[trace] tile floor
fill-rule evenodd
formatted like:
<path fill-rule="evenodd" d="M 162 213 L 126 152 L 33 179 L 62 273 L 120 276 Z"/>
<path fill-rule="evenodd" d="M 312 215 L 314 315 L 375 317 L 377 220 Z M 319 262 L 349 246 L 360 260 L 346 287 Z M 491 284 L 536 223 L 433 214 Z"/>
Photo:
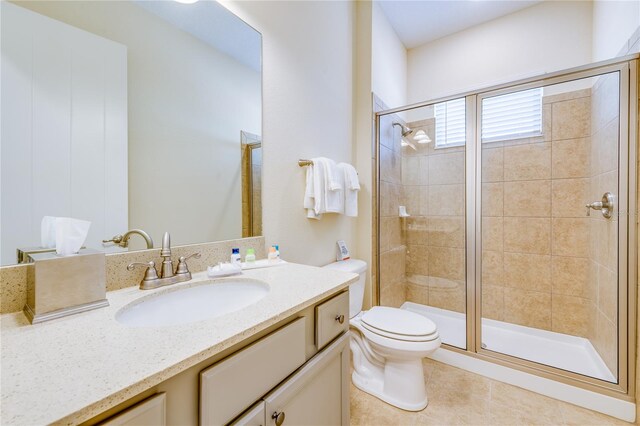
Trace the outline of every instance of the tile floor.
<path fill-rule="evenodd" d="M 360 390 L 351 385 L 351 425 L 381 426 L 388 425 L 509 425 L 629 425 L 629 423 L 544 396 L 425 358 L 424 364 L 429 404 L 422 412 L 408 412 L 395 408 Z"/>

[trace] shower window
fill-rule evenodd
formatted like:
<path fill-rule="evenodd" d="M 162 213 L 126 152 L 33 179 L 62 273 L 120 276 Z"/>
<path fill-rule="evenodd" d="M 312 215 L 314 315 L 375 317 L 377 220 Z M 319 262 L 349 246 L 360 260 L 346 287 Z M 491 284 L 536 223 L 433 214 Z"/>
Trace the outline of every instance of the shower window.
<path fill-rule="evenodd" d="M 488 98 L 483 101 L 482 126 L 482 142 L 506 141 L 525 138 L 542 136 L 542 108 L 543 88 L 538 88 L 531 89 Z"/>
<path fill-rule="evenodd" d="M 445 148 L 464 145 L 466 134 L 465 111 L 465 99 L 461 98 L 445 102 L 438 103 L 434 105 L 435 124 L 435 148 Z"/>

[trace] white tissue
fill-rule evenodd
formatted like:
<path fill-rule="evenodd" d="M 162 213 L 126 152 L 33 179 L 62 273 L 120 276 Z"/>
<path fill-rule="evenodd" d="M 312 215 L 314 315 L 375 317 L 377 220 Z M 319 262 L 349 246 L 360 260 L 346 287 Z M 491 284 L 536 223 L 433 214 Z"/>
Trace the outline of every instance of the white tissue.
<path fill-rule="evenodd" d="M 44 216 L 41 222 L 41 248 L 56 248 L 56 241 L 55 222 L 56 218 L 51 216 Z"/>
<path fill-rule="evenodd" d="M 87 237 L 91 222 L 72 218 L 62 217 L 57 217 L 55 220 L 55 242 L 56 252 L 58 255 L 65 256 L 78 253 L 85 241 Z"/>

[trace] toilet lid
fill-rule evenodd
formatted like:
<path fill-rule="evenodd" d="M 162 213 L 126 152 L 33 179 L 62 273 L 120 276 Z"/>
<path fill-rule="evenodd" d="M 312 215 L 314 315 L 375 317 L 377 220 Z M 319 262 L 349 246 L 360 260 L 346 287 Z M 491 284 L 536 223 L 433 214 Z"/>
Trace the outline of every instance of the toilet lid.
<path fill-rule="evenodd" d="M 423 316 L 416 313 L 401 309 L 388 307 L 375 306 L 363 314 L 361 320 L 364 326 L 372 332 L 385 335 L 394 335 L 406 337 L 422 337 L 434 334 L 437 330 L 435 323 Z"/>

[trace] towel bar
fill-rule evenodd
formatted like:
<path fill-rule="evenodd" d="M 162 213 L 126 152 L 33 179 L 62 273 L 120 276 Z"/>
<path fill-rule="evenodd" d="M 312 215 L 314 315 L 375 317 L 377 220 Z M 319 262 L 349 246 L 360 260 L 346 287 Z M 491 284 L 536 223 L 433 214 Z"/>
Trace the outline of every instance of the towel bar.
<path fill-rule="evenodd" d="M 311 166 L 313 165 L 313 161 L 309 160 L 301 159 L 298 162 L 299 166 L 302 167 Z"/>

